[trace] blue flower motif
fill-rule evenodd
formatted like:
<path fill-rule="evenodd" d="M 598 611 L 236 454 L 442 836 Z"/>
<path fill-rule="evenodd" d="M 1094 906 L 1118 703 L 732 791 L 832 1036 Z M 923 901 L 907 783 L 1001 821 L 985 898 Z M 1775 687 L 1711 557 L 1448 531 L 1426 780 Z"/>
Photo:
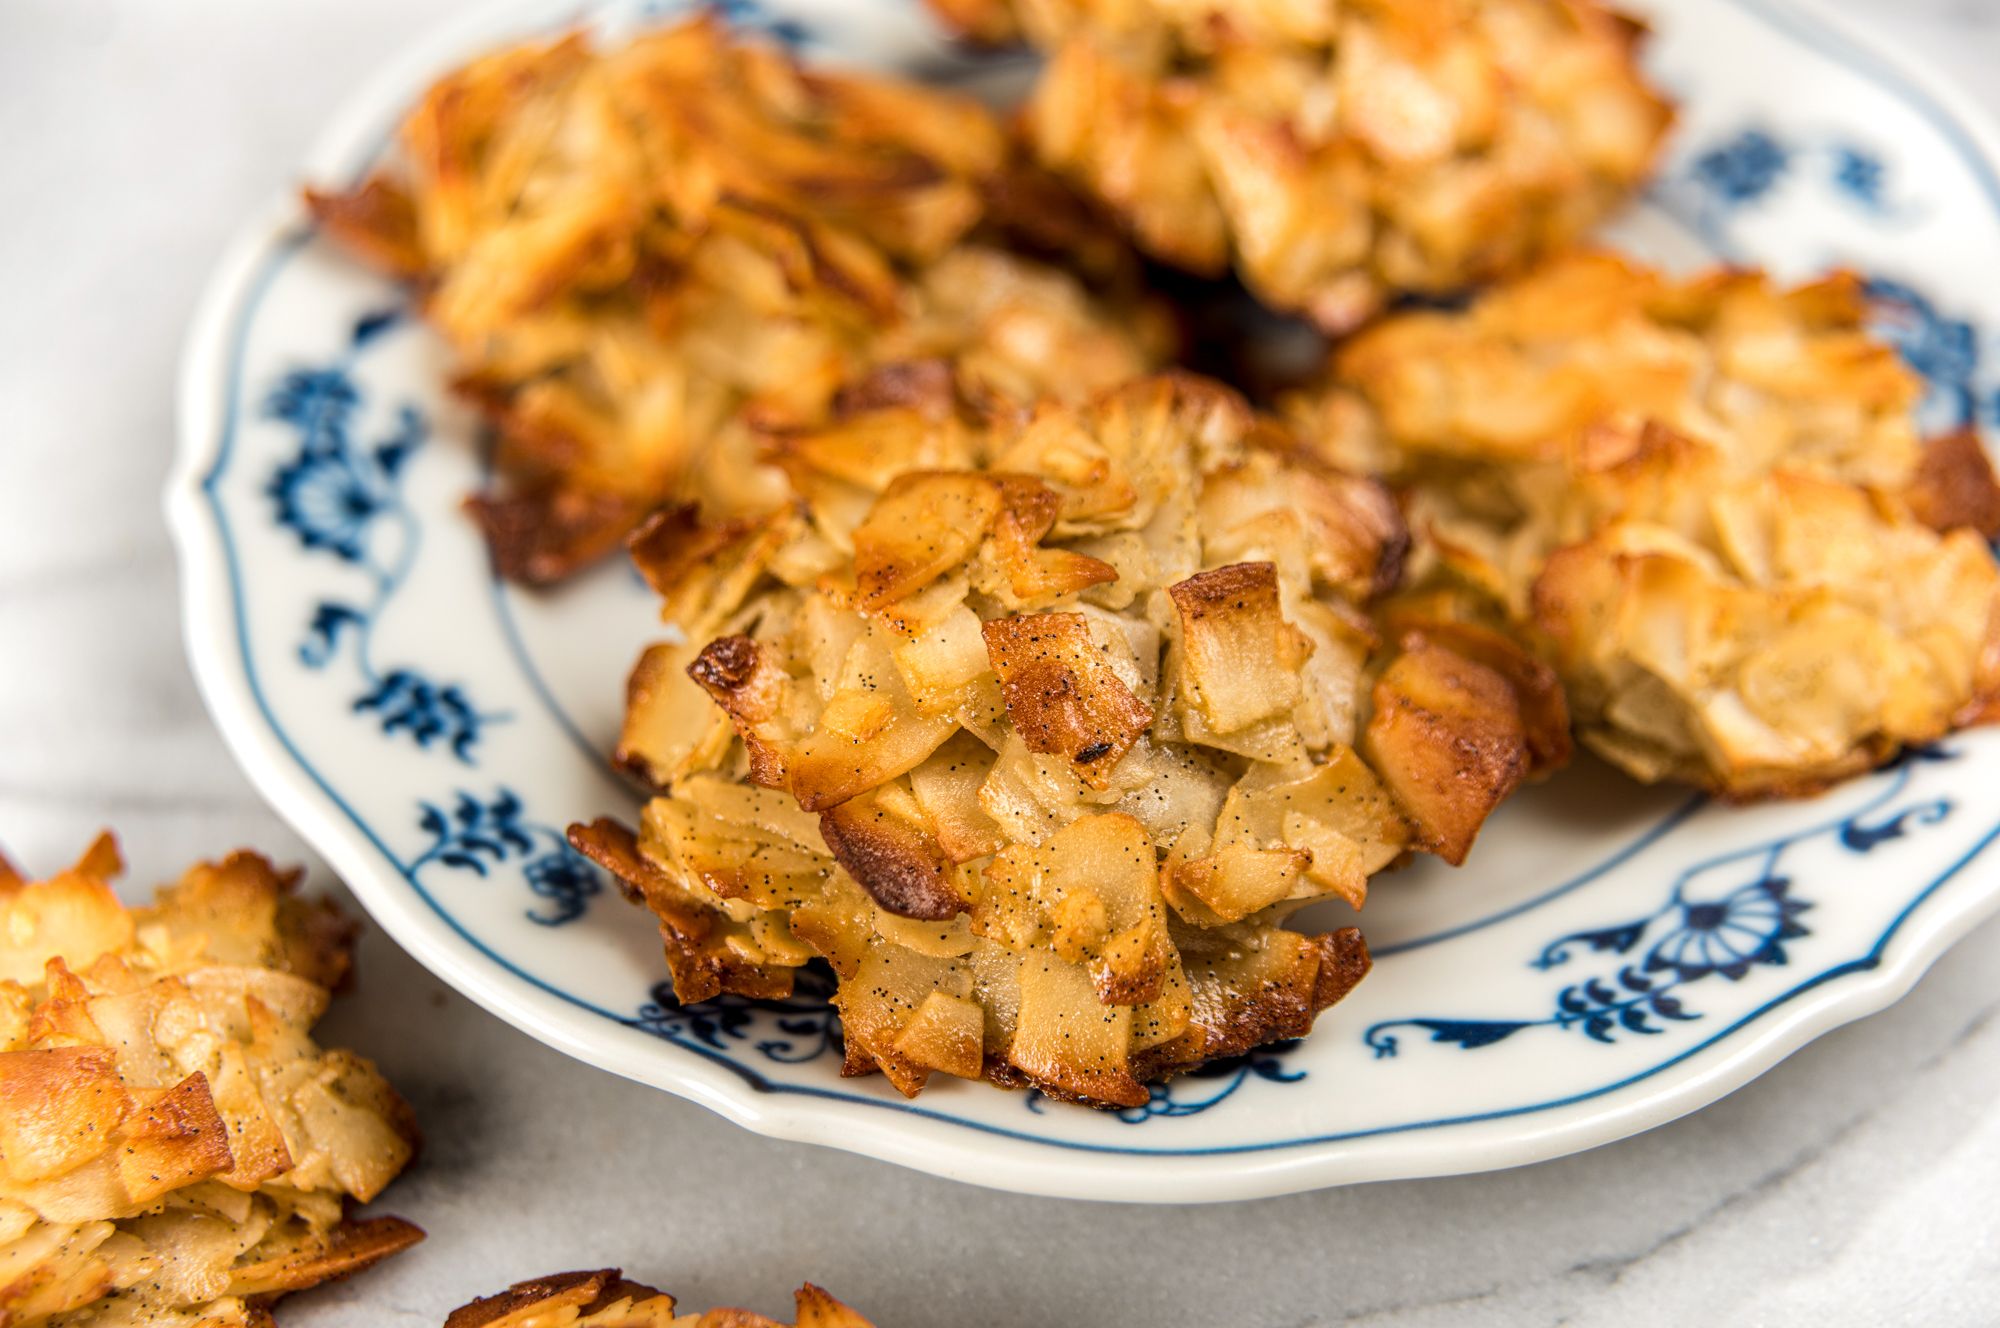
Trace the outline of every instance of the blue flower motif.
<path fill-rule="evenodd" d="M 449 805 L 419 802 L 418 827 L 432 840 L 428 849 L 408 862 L 404 871 L 413 878 L 428 869 L 442 867 L 488 879 L 508 867 L 517 867 L 530 892 L 551 905 L 547 911 L 527 910 L 525 917 L 542 926 L 557 927 L 583 916 L 590 900 L 604 891 L 599 870 L 572 849 L 560 828 L 529 818 L 524 802 L 513 790 L 501 786 L 490 799 L 460 790 Z"/>
<path fill-rule="evenodd" d="M 532 893 L 551 902 L 551 910 L 545 913 L 530 912 L 527 916 L 532 921 L 545 926 L 558 926 L 582 916 L 590 898 L 601 892 L 602 882 L 596 869 L 573 850 L 565 848 L 534 858 L 524 866 L 523 873 Z"/>
<path fill-rule="evenodd" d="M 524 805 L 512 790 L 502 786 L 492 799 L 482 799 L 461 790 L 449 810 L 427 802 L 420 804 L 419 827 L 434 838 L 432 846 L 409 866 L 413 873 L 433 861 L 486 876 L 490 865 L 499 866 L 518 856 L 524 857 L 535 849 L 534 826 L 523 823 Z M 557 842 L 567 842 L 558 834 Z"/>
<path fill-rule="evenodd" d="M 1946 316 L 1929 297 L 1906 283 L 1885 279 L 1872 279 L 1863 288 L 1874 309 L 1874 330 L 1893 345 L 1908 365 L 1927 381 L 1934 403 L 1943 402 L 1947 416 L 1944 427 L 1960 427 L 1973 422 L 1982 356 L 1978 333 L 1971 323 Z"/>
<path fill-rule="evenodd" d="M 343 449 L 348 425 L 360 396 L 344 366 L 319 369 L 298 369 L 287 374 L 271 392 L 264 403 L 266 416 L 291 425 L 299 431 L 305 452 L 336 451 Z"/>
<path fill-rule="evenodd" d="M 1757 967 L 1788 964 L 1787 943 L 1811 934 L 1799 918 L 1813 906 L 1794 896 L 1792 881 L 1778 870 L 1787 852 L 1811 840 L 1835 845 L 1853 854 L 1872 854 L 1910 838 L 1919 828 L 1944 823 L 1955 809 L 1950 799 L 1911 799 L 1908 794 L 1922 767 L 1958 759 L 1955 750 L 1934 744 L 1911 748 L 1883 770 L 1878 791 L 1861 806 L 1842 816 L 1696 864 L 1681 872 L 1661 905 L 1645 917 L 1568 933 L 1546 944 L 1528 964 L 1535 970 L 1552 971 L 1586 955 L 1629 956 L 1643 949 L 1644 959 L 1601 963 L 1555 993 L 1552 1012 L 1542 1016 L 1501 1019 L 1402 1017 L 1379 1021 L 1363 1031 L 1363 1040 L 1380 1059 L 1400 1054 L 1399 1030 L 1419 1030 L 1433 1043 L 1471 1051 L 1507 1042 L 1531 1029 L 1571 1030 L 1606 1045 L 1633 1035 L 1660 1036 L 1675 1024 L 1703 1018 L 1683 1000 L 1687 986 L 1718 975 L 1737 982 Z M 1740 885 L 1694 887 L 1725 872 Z"/>
<path fill-rule="evenodd" d="M 383 733 L 408 732 L 423 749 L 441 739 L 463 763 L 473 764 L 471 753 L 485 723 L 505 717 L 478 713 L 459 685 L 440 685 L 410 669 L 396 669 L 381 678 L 373 689 L 351 703 L 353 711 L 380 713 Z"/>
<path fill-rule="evenodd" d="M 1693 164 L 1693 176 L 1701 185 L 1721 198 L 1735 204 L 1749 203 L 1767 194 L 1788 169 L 1791 159 L 1789 151 L 1764 130 L 1748 128 L 1732 140 L 1702 154 Z"/>
<path fill-rule="evenodd" d="M 391 505 L 393 499 L 342 450 L 308 448 L 277 470 L 266 491 L 278 504 L 277 522 L 295 531 L 306 548 L 327 550 L 346 561 L 356 563 L 366 560 L 365 535 L 372 520 Z"/>
<path fill-rule="evenodd" d="M 397 408 L 387 431 L 369 444 L 354 436 L 363 395 L 352 373 L 355 352 L 375 344 L 406 315 L 399 306 L 362 315 L 353 326 L 350 354 L 328 366 L 290 371 L 265 395 L 264 414 L 294 429 L 297 449 L 274 470 L 264 492 L 275 501 L 277 525 L 295 533 L 304 549 L 324 551 L 366 573 L 374 591 L 370 600 L 324 599 L 316 606 L 297 656 L 308 669 L 327 669 L 344 650 L 351 651 L 363 687 L 350 709 L 378 716 L 383 734 L 408 734 L 421 748 L 445 747 L 463 764 L 475 764 L 474 749 L 486 725 L 506 720 L 506 715 L 479 711 L 464 687 L 430 678 L 408 667 L 379 669 L 373 652 L 374 629 L 412 571 L 421 527 L 399 492 L 407 465 L 427 439 L 425 416 L 408 402 Z"/>
<path fill-rule="evenodd" d="M 1840 145 L 1832 150 L 1834 167 L 1833 176 L 1835 187 L 1868 210 L 1878 211 L 1884 208 L 1883 192 L 1887 168 L 1881 158 L 1872 152 L 1850 145 Z"/>
<path fill-rule="evenodd" d="M 1662 937 L 1649 952 L 1645 967 L 1649 971 L 1672 970 L 1684 982 L 1716 973 L 1738 981 L 1756 964 L 1782 965 L 1787 959 L 1781 942 L 1809 934 L 1796 918 L 1811 905 L 1788 897 L 1790 882 L 1782 877 L 1769 877 L 1738 888 L 1718 901 L 1682 902 L 1679 925 Z"/>

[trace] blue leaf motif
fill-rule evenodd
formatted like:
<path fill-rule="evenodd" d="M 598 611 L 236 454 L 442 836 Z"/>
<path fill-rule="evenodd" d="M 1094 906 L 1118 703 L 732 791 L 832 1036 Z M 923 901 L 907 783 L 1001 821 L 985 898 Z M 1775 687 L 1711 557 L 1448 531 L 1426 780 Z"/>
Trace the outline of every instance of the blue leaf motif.
<path fill-rule="evenodd" d="M 364 314 L 356 320 L 350 338 L 350 346 L 358 349 L 373 341 L 402 321 L 407 309 L 399 305 Z"/>
<path fill-rule="evenodd" d="M 278 470 L 265 491 L 277 502 L 277 523 L 292 530 L 306 549 L 326 550 L 346 562 L 361 563 L 367 559 L 366 536 L 376 517 L 388 507 L 391 500 L 374 478 L 356 467 L 347 453 L 327 450 L 306 450 Z"/>
<path fill-rule="evenodd" d="M 1528 1025 L 1524 1023 L 1504 1021 L 1474 1021 L 1418 1020 L 1418 1025 L 1431 1030 L 1433 1042 L 1455 1044 L 1466 1049 L 1473 1049 L 1494 1044 L 1507 1038 Z"/>
<path fill-rule="evenodd" d="M 1653 1027 L 1647 1022 L 1645 1008 L 1641 1005 L 1631 1005 L 1626 1007 L 1618 1014 L 1619 1022 L 1631 1031 L 1643 1034 L 1659 1034 L 1662 1030 Z"/>
<path fill-rule="evenodd" d="M 410 670 L 395 670 L 380 679 L 374 688 L 352 702 L 353 711 L 378 713 L 383 733 L 408 732 L 423 749 L 442 741 L 462 763 L 473 764 L 473 748 L 485 724 L 503 717 L 478 713 L 458 685 L 438 685 Z"/>
<path fill-rule="evenodd" d="M 1733 205 L 1746 204 L 1767 195 L 1790 167 L 1791 153 L 1769 133 L 1761 129 L 1751 128 L 1740 132 L 1735 138 L 1700 155 L 1695 161 L 1692 173 L 1697 182 L 1721 199 Z"/>
<path fill-rule="evenodd" d="M 1644 935 L 1653 919 L 1649 918 L 1612 927 L 1567 935 L 1552 943 L 1532 962 L 1532 966 L 1546 970 L 1570 960 L 1570 946 L 1586 945 L 1591 952 L 1625 953 L 1630 951 Z"/>
<path fill-rule="evenodd" d="M 1882 160 L 1876 153 L 1851 145 L 1840 145 L 1833 149 L 1833 180 L 1837 189 L 1867 210 L 1880 211 L 1885 207 L 1883 193 L 1886 169 Z"/>
<path fill-rule="evenodd" d="M 306 641 L 301 644 L 299 651 L 302 661 L 310 667 L 323 668 L 334 658 L 348 629 L 359 627 L 365 620 L 360 611 L 349 605 L 333 601 L 323 601 L 316 608 L 308 625 Z"/>
<path fill-rule="evenodd" d="M 1872 825 L 1862 824 L 1858 818 L 1844 822 L 1840 832 L 1840 841 L 1846 848 L 1859 853 L 1867 853 L 1886 843 L 1903 838 L 1913 825 L 1934 825 L 1950 814 L 1952 804 L 1948 801 L 1940 800 L 1905 808 Z"/>
<path fill-rule="evenodd" d="M 372 450 L 372 457 L 376 465 L 384 475 L 392 479 L 399 478 L 401 470 L 410 457 L 420 448 L 426 437 L 426 426 L 423 418 L 413 406 L 406 404 L 399 410 L 397 430 L 376 444 Z"/>
<path fill-rule="evenodd" d="M 1450 1044 L 1469 1050 L 1496 1044 L 1527 1028 L 1534 1026 L 1534 1021 L 1457 1020 L 1419 1018 L 1384 1022 L 1371 1027 L 1363 1037 L 1375 1051 L 1378 1058 L 1394 1056 L 1398 1050 L 1397 1038 L 1385 1031 L 1393 1027 L 1414 1027 L 1430 1032 L 1430 1042 Z"/>
<path fill-rule="evenodd" d="M 340 451 L 345 442 L 349 422 L 361 399 L 344 364 L 321 369 L 299 369 L 286 374 L 264 399 L 265 416 L 292 426 L 299 434 L 303 453 Z"/>

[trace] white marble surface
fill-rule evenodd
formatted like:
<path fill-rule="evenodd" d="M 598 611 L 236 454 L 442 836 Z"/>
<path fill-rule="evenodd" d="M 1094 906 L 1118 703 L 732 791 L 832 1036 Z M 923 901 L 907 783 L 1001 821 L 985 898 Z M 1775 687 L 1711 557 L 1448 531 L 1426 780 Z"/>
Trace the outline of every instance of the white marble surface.
<path fill-rule="evenodd" d="M 364 944 L 362 989 L 330 1018 L 327 1034 L 371 1053 L 415 1102 L 430 1135 L 427 1154 L 384 1205 L 427 1226 L 431 1240 L 389 1268 L 286 1306 L 296 1328 L 430 1328 L 459 1302 L 533 1273 L 616 1262 L 701 1304 L 729 1301 L 778 1312 L 799 1279 L 819 1280 L 890 1327 L 1057 1324 L 1302 1328 L 1326 1324 L 2000 1324 L 2000 926 L 1991 923 L 1958 946 L 1900 1006 L 1822 1040 L 1732 1098 L 1666 1129 L 1585 1155 L 1503 1174 L 1345 1190 L 1199 1211 L 1118 1208 L 992 1195 L 838 1153 L 754 1138 L 695 1107 L 565 1060 L 468 1005 L 373 933 Z M 294 860 L 308 855 L 235 769 L 203 712 L 182 658 L 172 564 L 158 499 L 172 438 L 172 378 L 182 327 L 206 272 L 239 218 L 286 182 L 302 149 L 349 86 L 463 0 L 3 0 L 0 25 L 0 838 L 26 866 L 61 865 L 103 823 L 119 827 L 141 883 L 242 842 Z M 2000 106 L 1986 72 L 2000 56 L 2000 7 L 1985 0 L 1842 0 Z"/>

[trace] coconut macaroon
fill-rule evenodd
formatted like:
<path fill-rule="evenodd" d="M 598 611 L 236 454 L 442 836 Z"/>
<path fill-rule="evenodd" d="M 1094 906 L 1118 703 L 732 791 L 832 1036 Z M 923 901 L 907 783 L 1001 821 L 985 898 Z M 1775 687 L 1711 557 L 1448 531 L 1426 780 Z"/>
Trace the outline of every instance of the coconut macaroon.
<path fill-rule="evenodd" d="M 472 503 L 504 574 L 527 581 L 554 581 L 611 550 L 651 508 L 679 494 L 715 510 L 751 510 L 783 495 L 780 477 L 758 465 L 749 424 L 799 426 L 820 420 L 838 390 L 870 367 L 907 360 L 946 359 L 972 390 L 1003 402 L 1087 392 L 1145 371 L 1160 353 L 1165 326 L 1125 299 L 1103 305 L 1074 278 L 1010 252 L 1007 242 L 1076 254 L 1103 271 L 1106 246 L 1074 200 L 1023 168 L 991 113 L 964 97 L 886 79 L 804 70 L 776 47 L 736 39 L 710 14 L 597 51 L 580 34 L 501 49 L 444 76 L 402 125 L 398 159 L 354 189 L 306 196 L 329 233 L 376 266 L 416 284 L 424 316 L 453 350 L 455 385 L 494 425 L 506 491 Z"/>
<path fill-rule="evenodd" d="M 741 1309 L 716 1309 L 701 1313 L 678 1314 L 675 1298 L 654 1288 L 625 1279 L 617 1269 L 559 1274 L 518 1283 L 501 1293 L 462 1306 L 449 1316 L 443 1328 L 873 1328 L 871 1322 L 810 1282 L 795 1292 L 796 1323 L 792 1326 Z"/>
<path fill-rule="evenodd" d="M 1233 0 L 931 0 L 947 22 L 984 41 L 1024 35 L 1049 55 L 1025 117 L 1039 159 L 1119 215 L 1142 248 L 1164 262 L 1207 276 L 1233 270 L 1265 304 L 1304 314 L 1331 334 L 1349 331 L 1399 292 L 1440 294 L 1509 275 L 1572 244 L 1634 192 L 1652 168 L 1672 112 L 1635 66 L 1640 26 L 1591 0 L 1317 0 L 1303 4 Z"/>
<path fill-rule="evenodd" d="M 1538 768 L 1561 759 L 1566 729 L 1551 675 L 1494 633 L 1408 616 L 1385 639 L 1369 605 L 1396 582 L 1406 537 L 1382 486 L 1316 462 L 1281 428 L 1215 382 L 1172 374 L 1125 385 L 1081 407 L 1045 406 L 1025 422 L 971 429 L 941 403 L 904 399 L 778 441 L 799 502 L 765 517 L 707 525 L 685 510 L 660 516 L 635 540 L 634 552 L 687 641 L 653 647 L 634 670 L 620 762 L 658 790 L 635 834 L 606 820 L 572 829 L 572 842 L 621 878 L 658 914 L 678 999 L 787 994 L 797 968 L 818 956 L 835 970 L 849 1073 L 883 1072 L 908 1095 L 939 1071 L 1101 1104 L 1144 1104 L 1148 1080 L 1301 1034 L 1367 971 L 1367 950 L 1353 928 L 1307 937 L 1280 925 L 1298 907 L 1327 898 L 1362 903 L 1370 876 L 1415 848 L 1460 861 L 1492 806 Z"/>
<path fill-rule="evenodd" d="M 1389 320 L 1336 353 L 1332 389 L 1294 412 L 1299 427 L 1336 455 L 1386 471 L 1406 489 L 1412 525 L 1443 571 L 1483 592 L 1562 672 L 1583 740 L 1641 779 L 1680 779 L 1736 796 L 1804 794 L 1960 726 L 1991 718 L 2000 690 L 2000 576 L 1986 542 L 2000 527 L 2000 489 L 1975 435 L 1922 441 L 1913 420 L 1922 385 L 1889 347 L 1870 335 L 1860 283 L 1845 274 L 1786 291 L 1761 274 L 1725 271 L 1678 281 L 1606 254 L 1566 258 L 1455 313 L 1419 312 Z"/>
<path fill-rule="evenodd" d="M 352 929 L 329 905 L 296 898 L 295 879 L 248 852 L 194 867 L 146 908 L 124 908 L 108 884 L 122 869 L 115 842 L 102 836 L 69 871 L 32 883 L 0 859 L 0 1317 L 9 1326 L 247 1328 L 270 1324 L 268 1305 L 278 1297 L 363 1268 L 422 1239 L 422 1231 L 396 1217 L 352 1218 L 349 1204 L 373 1199 L 410 1161 L 416 1136 L 407 1107 L 365 1059 L 314 1044 L 309 1033 L 348 972 Z"/>

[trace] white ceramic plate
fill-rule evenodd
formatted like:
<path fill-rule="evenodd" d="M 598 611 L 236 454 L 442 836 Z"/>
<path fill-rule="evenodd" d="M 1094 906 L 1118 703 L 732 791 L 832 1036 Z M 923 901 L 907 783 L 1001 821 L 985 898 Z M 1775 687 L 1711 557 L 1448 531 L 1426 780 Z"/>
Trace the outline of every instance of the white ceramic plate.
<path fill-rule="evenodd" d="M 212 712 L 249 774 L 408 950 L 480 1004 L 575 1057 L 688 1097 L 760 1132 L 828 1144 L 984 1185 L 1067 1196 L 1150 1201 L 1217 1201 L 1363 1180 L 1463 1172 L 1546 1159 L 1652 1127 L 1729 1092 L 1817 1034 L 1893 1002 L 1950 942 L 2000 903 L 2000 734 L 1969 734 L 1811 803 L 1726 811 L 1672 791 L 1643 791 L 1588 764 L 1504 807 L 1462 871 L 1422 867 L 1381 882 L 1365 921 L 1379 961 L 1372 977 L 1305 1042 L 1160 1088 L 1147 1107 L 1109 1115 L 952 1081 L 906 1103 L 881 1080 L 841 1080 L 828 1010 L 805 990 L 789 1007 L 673 1005 L 649 920 L 563 846 L 565 823 L 634 804 L 604 765 L 627 665 L 655 628 L 653 600 L 629 571 L 611 566 L 555 596 L 498 585 L 457 502 L 481 479 L 474 424 L 440 392 L 442 353 L 406 314 L 396 289 L 342 260 L 287 201 L 249 229 L 214 280 L 187 349 L 171 516 L 182 556 L 188 648 Z M 1659 4 L 1650 67 L 1687 105 L 1669 171 L 1617 237 L 1667 262 L 1740 257 L 1798 276 L 1839 261 L 1876 278 L 1885 326 L 1932 382 L 1931 423 L 1994 422 L 1991 330 L 2000 326 L 2000 192 L 1994 135 L 1941 81 L 1806 8 L 1773 0 L 1675 0 Z M 825 56 L 949 77 L 979 77 L 930 36 L 911 0 L 731 0 L 730 15 Z M 428 77 L 477 48 L 568 21 L 571 0 L 536 0 L 481 17 L 397 64 L 345 110 L 300 177 L 345 182 L 363 170 Z M 586 11 L 613 27 L 670 7 L 611 0 Z"/>

